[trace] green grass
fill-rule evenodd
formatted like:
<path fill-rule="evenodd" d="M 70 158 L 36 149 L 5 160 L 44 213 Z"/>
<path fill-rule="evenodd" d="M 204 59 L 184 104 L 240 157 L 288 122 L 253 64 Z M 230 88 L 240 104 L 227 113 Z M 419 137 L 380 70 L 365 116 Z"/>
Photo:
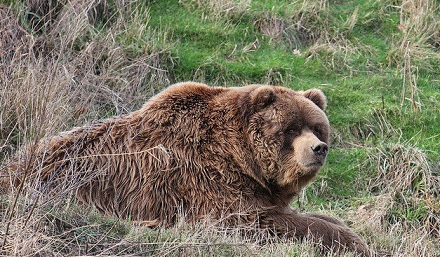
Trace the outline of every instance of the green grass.
<path fill-rule="evenodd" d="M 254 31 L 252 26 L 253 20 L 233 23 L 202 18 L 202 14 L 198 14 L 185 9 L 174 1 L 164 1 L 150 5 L 150 14 L 152 18 L 150 22 L 151 26 L 165 26 L 172 28 L 174 39 L 178 42 L 175 49 L 171 50 L 174 55 L 178 57 L 175 71 L 176 81 L 187 80 L 196 77 L 198 72 L 203 74 L 202 80 L 212 84 L 220 83 L 224 85 L 241 85 L 243 81 L 251 83 L 257 81 L 263 81 L 270 72 L 279 73 L 282 78 L 279 82 L 289 83 L 296 77 L 305 77 L 309 78 L 316 74 L 316 69 L 323 69 L 322 67 L 318 67 L 314 61 L 307 63 L 305 57 L 299 57 L 281 46 L 270 44 L 268 38 Z"/>
<path fill-rule="evenodd" d="M 299 90 L 321 88 L 328 97 L 327 114 L 333 129 L 332 145 L 327 164 L 315 180 L 293 204 L 306 211 L 327 211 L 340 216 L 352 224 L 376 248 L 385 249 L 393 254 L 431 256 L 440 253 L 431 243 L 438 240 L 440 210 L 438 189 L 435 185 L 440 179 L 440 34 L 440 12 L 435 0 L 424 0 L 424 16 L 415 16 L 418 12 L 411 0 L 403 7 L 401 1 L 382 0 L 328 1 L 227 1 L 192 0 L 172 1 L 132 1 L 124 6 L 118 1 L 108 1 L 108 15 L 99 16 L 95 25 L 66 5 L 62 10 L 71 10 L 58 16 L 73 18 L 41 25 L 44 29 L 36 31 L 27 18 L 33 4 L 39 6 L 45 1 L 1 1 L 0 15 L 13 18 L 0 20 L 0 75 L 4 74 L 0 91 L 0 135 L 1 159 L 19 149 L 24 141 L 55 134 L 88 121 L 130 111 L 139 106 L 151 95 L 173 82 L 193 80 L 216 86 L 239 86 L 249 83 L 275 84 Z M 89 215 L 85 224 L 73 224 L 80 248 L 97 238 L 114 243 L 131 234 L 143 243 L 154 241 L 153 252 L 207 254 L 238 255 L 250 252 L 228 248 L 222 244 L 236 244 L 236 240 L 212 238 L 222 243 L 216 249 L 196 251 L 197 246 L 167 248 L 160 237 L 147 230 L 138 231 L 136 227 L 98 215 L 94 221 Z M 412 185 L 421 181 L 410 181 L 398 192 L 392 188 L 401 184 L 372 183 L 389 175 L 399 181 L 399 168 L 408 169 L 416 178 L 424 177 L 417 189 Z M 256 248 L 252 245 L 251 253 L 274 254 L 284 253 L 291 256 L 301 256 L 301 248 Z M 411 227 L 422 227 L 427 234 L 420 237 L 426 253 L 417 248 L 397 248 L 401 241 L 412 246 L 416 240 L 413 235 L 419 233 Z M 367 206 L 367 214 L 381 224 L 372 231 L 361 224 L 372 221 L 356 213 L 361 206 Z M 402 154 L 400 163 L 387 152 L 401 147 L 415 151 Z M 85 1 L 71 1 L 73 6 L 87 15 Z M 181 232 L 169 231 L 173 240 L 186 243 Z M 129 245 L 131 254 L 136 252 L 135 243 Z M 12 30 L 5 30 L 7 21 L 13 24 Z M 70 221 L 75 219 L 68 215 L 58 219 Z M 406 163 L 413 164 L 421 169 L 412 170 Z M 23 250 L 19 255 L 32 254 L 32 247 L 30 253 Z M 21 31 L 26 31 L 26 37 L 19 37 Z M 51 122 L 42 120 L 42 112 Z M 415 89 L 414 100 L 409 94 Z M 33 56 L 37 48 L 41 55 Z M 86 254 L 79 251 L 69 253 Z"/>

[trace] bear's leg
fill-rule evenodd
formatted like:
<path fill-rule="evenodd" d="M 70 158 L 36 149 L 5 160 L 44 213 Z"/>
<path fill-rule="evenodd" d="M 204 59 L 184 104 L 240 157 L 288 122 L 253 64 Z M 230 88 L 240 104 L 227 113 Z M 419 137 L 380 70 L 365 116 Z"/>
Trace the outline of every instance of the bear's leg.
<path fill-rule="evenodd" d="M 327 221 L 334 224 L 341 226 L 345 226 L 345 224 L 337 219 L 336 219 L 332 217 L 320 214 L 313 213 L 309 213 L 308 216 L 316 218 Z"/>
<path fill-rule="evenodd" d="M 339 225 L 333 218 L 326 219 L 326 216 L 318 215 L 317 216 L 301 214 L 268 213 L 259 217 L 260 228 L 273 228 L 278 235 L 301 239 L 306 238 L 313 241 L 322 247 L 323 252 L 327 252 L 331 250 L 335 252 L 348 251 L 353 251 L 363 255 L 361 256 L 372 256 L 367 246 L 359 236 L 344 226 Z"/>

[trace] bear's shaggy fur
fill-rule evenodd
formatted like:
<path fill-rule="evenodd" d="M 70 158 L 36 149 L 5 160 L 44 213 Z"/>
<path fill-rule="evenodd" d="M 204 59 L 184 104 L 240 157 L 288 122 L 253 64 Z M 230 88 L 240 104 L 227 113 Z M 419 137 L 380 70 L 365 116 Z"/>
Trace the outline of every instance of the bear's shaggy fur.
<path fill-rule="evenodd" d="M 6 169 L 14 184 L 22 183 L 26 174 L 28 181 L 39 181 L 39 189 L 55 188 L 67 181 L 83 181 L 76 189 L 76 196 L 86 204 L 92 204 L 103 213 L 144 221 L 147 225 L 165 227 L 174 225 L 180 212 L 188 222 L 196 222 L 206 218 L 217 220 L 228 226 L 253 226 L 259 229 L 268 229 L 279 235 L 297 238 L 308 237 L 317 242 L 321 241 L 324 248 L 336 250 L 347 249 L 367 254 L 367 247 L 357 235 L 335 219 L 317 214 L 299 214 L 288 205 L 296 194 L 314 177 L 325 162 L 329 138 L 329 123 L 323 111 L 326 106 L 326 99 L 320 90 L 314 89 L 303 92 L 296 92 L 286 88 L 263 85 L 251 85 L 239 88 L 215 88 L 192 82 L 186 82 L 173 85 L 149 100 L 142 108 L 127 115 L 111 118 L 65 132 L 30 150 L 35 153 L 32 158 L 24 155 L 11 162 Z"/>

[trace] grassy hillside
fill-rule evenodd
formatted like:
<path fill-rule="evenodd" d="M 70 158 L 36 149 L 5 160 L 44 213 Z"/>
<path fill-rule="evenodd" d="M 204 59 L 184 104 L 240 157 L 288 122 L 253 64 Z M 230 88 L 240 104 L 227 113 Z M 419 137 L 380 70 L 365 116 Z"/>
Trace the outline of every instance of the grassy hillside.
<path fill-rule="evenodd" d="M 0 163 L 4 162 L 25 145 L 93 120 L 129 112 L 138 108 L 152 95 L 174 82 L 193 80 L 216 86 L 239 86 L 249 83 L 275 84 L 299 90 L 321 88 L 328 97 L 327 114 L 332 125 L 332 144 L 327 163 L 317 178 L 291 205 L 304 211 L 322 212 L 342 219 L 380 253 L 391 256 L 440 256 L 440 250 L 440 17 L 440 8 L 437 0 L 359 0 L 347 1 L 309 0 L 287 1 L 182 0 L 178 1 L 62 0 L 0 0 Z M 262 245 L 256 244 L 257 238 L 245 238 L 237 232 L 228 233 L 214 230 L 207 223 L 191 227 L 183 223 L 173 229 L 152 231 L 129 221 L 100 216 L 91 208 L 80 207 L 67 191 L 63 196 L 49 199 L 32 191 L 1 195 L 0 254 L 11 255 L 197 255 L 316 256 L 316 250 L 308 244 L 296 244 L 285 241 Z"/>

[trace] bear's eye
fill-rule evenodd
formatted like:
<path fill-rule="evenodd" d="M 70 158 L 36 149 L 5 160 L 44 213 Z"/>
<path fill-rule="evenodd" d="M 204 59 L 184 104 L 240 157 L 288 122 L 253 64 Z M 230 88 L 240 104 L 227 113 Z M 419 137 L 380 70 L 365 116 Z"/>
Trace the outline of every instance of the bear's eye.
<path fill-rule="evenodd" d="M 290 135 L 294 135 L 298 134 L 297 130 L 291 128 L 286 130 L 286 134 Z"/>
<path fill-rule="evenodd" d="M 317 127 L 315 128 L 314 129 L 314 134 L 318 137 L 322 137 L 323 135 L 323 133 L 321 129 Z"/>

